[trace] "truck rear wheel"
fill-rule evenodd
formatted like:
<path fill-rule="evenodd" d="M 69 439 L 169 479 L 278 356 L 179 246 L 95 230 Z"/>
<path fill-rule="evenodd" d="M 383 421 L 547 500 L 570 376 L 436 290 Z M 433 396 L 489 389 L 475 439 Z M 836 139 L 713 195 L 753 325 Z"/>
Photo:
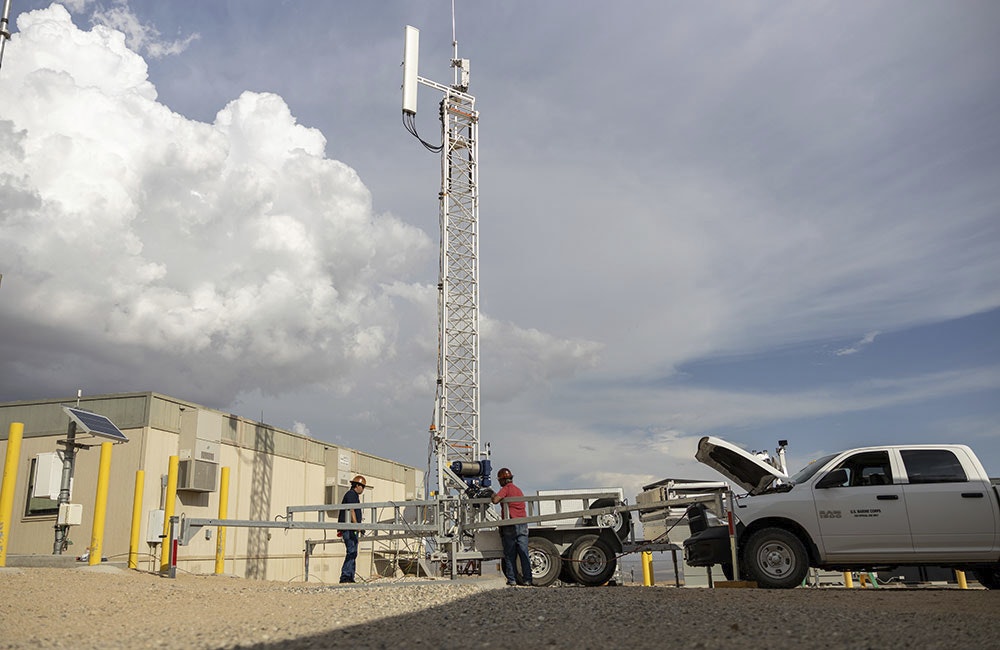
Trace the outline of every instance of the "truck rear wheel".
<path fill-rule="evenodd" d="M 617 563 L 614 551 L 609 544 L 595 535 L 584 535 L 572 542 L 566 554 L 571 563 L 570 567 L 576 582 L 585 586 L 596 586 L 604 584 L 609 581 L 614 574 Z"/>
<path fill-rule="evenodd" d="M 561 558 L 558 550 L 554 544 L 547 539 L 540 537 L 536 538 L 529 538 L 528 547 L 528 555 L 532 573 L 531 577 L 532 583 L 536 586 L 544 587 L 553 584 L 559 577 L 562 566 Z M 521 574 L 519 565 L 516 573 Z"/>
<path fill-rule="evenodd" d="M 991 590 L 996 589 L 1000 589 L 1000 566 L 993 566 L 995 567 L 984 569 L 977 569 L 972 572 L 977 581 L 984 587 Z"/>
<path fill-rule="evenodd" d="M 760 588 L 794 588 L 802 583 L 808 572 L 808 556 L 802 541 L 789 531 L 779 528 L 765 528 L 752 534 L 744 547 L 742 567 L 745 571 L 748 579 L 756 582 Z"/>

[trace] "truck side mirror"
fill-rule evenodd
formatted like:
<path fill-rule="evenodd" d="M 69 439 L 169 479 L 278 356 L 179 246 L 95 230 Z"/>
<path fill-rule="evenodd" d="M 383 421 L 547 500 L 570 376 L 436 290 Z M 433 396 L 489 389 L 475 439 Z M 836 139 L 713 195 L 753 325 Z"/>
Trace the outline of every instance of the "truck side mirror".
<path fill-rule="evenodd" d="M 849 479 L 849 476 L 847 470 L 843 468 L 839 468 L 830 472 L 819 481 L 816 486 L 817 489 L 824 489 L 834 487 L 842 487 L 846 485 Z"/>

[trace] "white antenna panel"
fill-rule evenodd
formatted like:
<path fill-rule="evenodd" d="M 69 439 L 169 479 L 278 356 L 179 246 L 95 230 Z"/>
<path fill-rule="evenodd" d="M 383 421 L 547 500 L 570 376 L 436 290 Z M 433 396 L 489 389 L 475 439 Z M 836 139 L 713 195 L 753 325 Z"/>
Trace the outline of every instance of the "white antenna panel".
<path fill-rule="evenodd" d="M 405 30 L 403 68 L 402 103 L 403 112 L 415 115 L 417 111 L 418 65 L 419 37 L 419 29 L 406 25 Z"/>

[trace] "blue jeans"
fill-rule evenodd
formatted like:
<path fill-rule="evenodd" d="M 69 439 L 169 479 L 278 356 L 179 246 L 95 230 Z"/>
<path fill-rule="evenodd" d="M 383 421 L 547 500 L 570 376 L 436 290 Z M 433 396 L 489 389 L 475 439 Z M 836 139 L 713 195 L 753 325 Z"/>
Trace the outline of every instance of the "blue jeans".
<path fill-rule="evenodd" d="M 508 583 L 517 582 L 528 584 L 532 584 L 530 560 L 528 553 L 528 524 L 518 524 L 516 525 L 499 527 L 505 560 L 502 564 Z M 520 559 L 522 581 L 517 580 L 516 563 Z"/>
<path fill-rule="evenodd" d="M 342 537 L 346 547 L 346 553 L 341 574 L 341 581 L 349 580 L 353 581 L 355 576 L 356 564 L 356 560 L 358 553 L 358 531 L 343 531 Z"/>

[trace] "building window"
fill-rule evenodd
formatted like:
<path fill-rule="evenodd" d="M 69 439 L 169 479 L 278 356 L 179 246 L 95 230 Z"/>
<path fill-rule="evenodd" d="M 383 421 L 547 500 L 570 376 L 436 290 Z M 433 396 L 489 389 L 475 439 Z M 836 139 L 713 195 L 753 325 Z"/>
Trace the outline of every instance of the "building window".
<path fill-rule="evenodd" d="M 32 458 L 29 475 L 29 479 L 25 512 L 25 517 L 40 516 L 49 516 L 58 514 L 58 500 L 50 498 L 52 495 L 35 496 L 36 486 L 39 480 L 39 466 L 47 469 L 45 455 L 42 455 L 42 464 L 39 463 L 40 457 Z M 45 474 L 45 470 L 41 473 Z"/>

